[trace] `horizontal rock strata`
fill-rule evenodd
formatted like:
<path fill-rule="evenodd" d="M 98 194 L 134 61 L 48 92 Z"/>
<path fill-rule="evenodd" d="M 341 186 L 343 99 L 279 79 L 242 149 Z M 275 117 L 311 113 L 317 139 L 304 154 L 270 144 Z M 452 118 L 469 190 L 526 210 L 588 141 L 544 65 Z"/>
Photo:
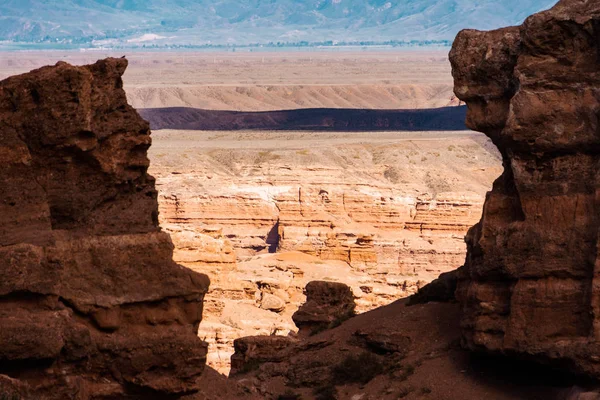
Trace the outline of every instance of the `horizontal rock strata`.
<path fill-rule="evenodd" d="M 394 133 L 231 132 L 225 133 L 169 131 L 160 131 L 153 134 L 154 143 L 151 149 L 152 172 L 157 178 L 161 224 L 173 237 L 176 261 L 211 276 L 212 285 L 205 302 L 206 316 L 200 329 L 200 336 L 210 343 L 209 364 L 227 373 L 234 338 L 274 333 L 283 334 L 296 330 L 291 316 L 305 300 L 303 289 L 309 281 L 318 280 L 343 282 L 352 288 L 358 312 L 369 310 L 414 293 L 425 283 L 463 263 L 465 253 L 464 236 L 468 228 L 479 220 L 485 191 L 501 170 L 492 145 L 481 134 Z"/>

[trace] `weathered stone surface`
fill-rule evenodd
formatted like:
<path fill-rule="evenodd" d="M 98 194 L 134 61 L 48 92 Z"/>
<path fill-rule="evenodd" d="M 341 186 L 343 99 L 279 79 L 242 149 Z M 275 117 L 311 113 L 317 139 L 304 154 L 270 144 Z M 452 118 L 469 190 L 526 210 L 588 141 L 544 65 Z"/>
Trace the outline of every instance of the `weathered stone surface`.
<path fill-rule="evenodd" d="M 126 59 L 108 59 L 89 66 L 77 67 L 62 63 L 0 81 L 0 245 L 0 361 L 2 368 L 1 386 L 9 386 L 20 395 L 38 399 L 151 398 L 192 393 L 200 388 L 199 379 L 205 364 L 207 346 L 195 335 L 202 316 L 202 301 L 208 286 L 208 278 L 173 263 L 173 245 L 168 235 L 159 229 L 157 197 L 153 178 L 146 173 L 149 163 L 146 153 L 151 141 L 148 124 L 127 104 L 121 78 L 127 66 Z"/>
<path fill-rule="evenodd" d="M 311 281 L 306 286 L 306 302 L 293 314 L 292 318 L 294 322 L 299 329 L 299 334 L 309 334 L 313 333 L 317 330 L 327 329 L 333 324 L 339 324 L 343 321 L 355 315 L 355 306 L 354 297 L 351 289 L 347 285 L 335 282 L 317 281 Z"/>
<path fill-rule="evenodd" d="M 412 294 L 444 272 L 452 270 L 464 262 L 466 251 L 463 235 L 479 220 L 485 194 L 501 171 L 499 153 L 483 134 L 466 132 L 449 134 L 426 132 L 409 135 L 400 132 L 359 134 L 312 132 L 193 132 L 164 130 L 153 133 L 153 144 L 149 151 L 152 173 L 157 179 L 160 225 L 173 237 L 175 262 L 210 276 L 211 288 L 205 298 L 205 312 L 199 335 L 209 343 L 208 365 L 223 373 L 228 374 L 234 339 L 245 336 L 287 334 L 295 329 L 291 316 L 305 300 L 303 290 L 308 282 L 318 280 L 342 282 L 352 288 L 358 313 L 366 312 Z M 285 310 L 277 313 L 260 309 L 265 294 L 272 294 L 285 301 Z"/>
<path fill-rule="evenodd" d="M 441 274 L 438 278 L 423 287 L 419 288 L 418 292 L 410 297 L 409 301 L 409 305 L 422 304 L 434 301 L 439 302 L 456 302 L 455 293 L 457 286 L 457 281 L 460 268 L 459 269 L 449 272 Z"/>
<path fill-rule="evenodd" d="M 260 303 L 260 307 L 263 309 L 276 312 L 282 312 L 285 308 L 285 301 L 278 297 L 267 293 L 263 293 Z"/>
<path fill-rule="evenodd" d="M 231 356 L 231 374 L 234 375 L 238 373 L 247 372 L 266 362 L 281 362 L 289 358 L 290 352 L 298 341 L 292 337 L 280 336 L 252 336 L 236 339 L 234 342 L 235 353 Z"/>
<path fill-rule="evenodd" d="M 467 235 L 468 251 L 465 268 L 460 274 L 457 295 L 462 307 L 463 342 L 469 348 L 529 356 L 540 361 L 554 361 L 599 378 L 600 374 L 600 359 L 598 259 L 600 128 L 597 117 L 600 113 L 600 3 L 596 1 L 562 0 L 552 10 L 529 17 L 520 27 L 488 32 L 464 31 L 458 35 L 451 53 L 456 95 L 468 104 L 468 127 L 487 133 L 503 155 L 504 171 L 487 197 L 481 222 L 472 228 Z"/>

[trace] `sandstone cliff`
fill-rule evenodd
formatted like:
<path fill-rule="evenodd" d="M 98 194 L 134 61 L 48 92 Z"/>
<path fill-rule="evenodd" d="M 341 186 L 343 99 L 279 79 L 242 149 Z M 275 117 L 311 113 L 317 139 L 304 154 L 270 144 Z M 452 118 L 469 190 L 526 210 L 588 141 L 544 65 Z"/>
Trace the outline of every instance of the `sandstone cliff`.
<path fill-rule="evenodd" d="M 175 264 L 172 259 L 173 246 L 169 236 L 158 228 L 158 207 L 154 179 L 146 173 L 149 163 L 146 153 L 150 145 L 149 126 L 127 103 L 121 77 L 128 65 L 125 59 L 108 59 L 86 67 L 76 67 L 63 63 L 0 81 L 0 306 L 0 385 L 7 398 L 61 399 L 164 398 L 193 392 L 199 389 L 206 356 L 206 345 L 195 335 L 202 315 L 202 302 L 209 283 L 207 278 Z"/>
<path fill-rule="evenodd" d="M 466 251 L 464 236 L 469 228 L 479 220 L 485 193 L 501 171 L 498 153 L 484 135 L 468 132 L 391 132 L 387 133 L 267 132 L 255 131 L 223 132 L 153 131 L 151 172 L 157 178 L 161 226 L 171 234 L 175 247 L 174 260 L 211 277 L 211 289 L 205 299 L 205 316 L 198 335 L 209 343 L 208 364 L 224 373 L 228 372 L 234 339 L 245 336 L 284 334 L 296 330 L 291 316 L 304 301 L 303 289 L 313 279 L 342 282 L 352 288 L 358 312 L 365 312 L 411 294 L 441 273 L 452 270 L 463 263 Z"/>
<path fill-rule="evenodd" d="M 456 95 L 468 104 L 467 124 L 473 129 L 485 132 L 494 142 L 503 156 L 504 172 L 487 196 L 481 222 L 471 229 L 467 237 L 468 253 L 465 266 L 460 276 L 457 294 L 462 307 L 463 341 L 469 348 L 534 357 L 539 361 L 553 361 L 576 371 L 600 377 L 599 291 L 598 280 L 599 149 L 600 75 L 600 1 L 562 0 L 552 10 L 529 17 L 522 26 L 489 32 L 465 31 L 458 35 L 451 53 Z"/>

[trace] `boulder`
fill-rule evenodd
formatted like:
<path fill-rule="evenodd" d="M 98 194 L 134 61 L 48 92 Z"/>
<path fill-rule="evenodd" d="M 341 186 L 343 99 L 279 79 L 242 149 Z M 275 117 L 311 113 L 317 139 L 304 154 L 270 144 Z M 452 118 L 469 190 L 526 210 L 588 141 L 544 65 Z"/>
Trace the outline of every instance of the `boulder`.
<path fill-rule="evenodd" d="M 319 281 L 312 281 L 307 284 L 305 289 L 306 295 L 306 302 L 293 314 L 292 318 L 299 330 L 300 335 L 312 334 L 318 331 L 339 325 L 343 321 L 355 315 L 355 306 L 354 297 L 351 289 L 347 285 L 335 282 Z"/>

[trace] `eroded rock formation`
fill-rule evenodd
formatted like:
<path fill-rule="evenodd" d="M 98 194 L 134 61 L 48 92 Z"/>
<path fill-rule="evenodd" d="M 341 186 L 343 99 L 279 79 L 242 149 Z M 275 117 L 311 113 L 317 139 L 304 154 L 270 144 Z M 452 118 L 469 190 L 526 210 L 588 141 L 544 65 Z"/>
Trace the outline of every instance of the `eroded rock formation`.
<path fill-rule="evenodd" d="M 338 325 L 355 315 L 355 306 L 354 297 L 351 289 L 347 285 L 335 282 L 317 281 L 311 281 L 306 286 L 306 302 L 296 311 L 292 317 L 293 321 L 299 329 L 299 334 L 304 335 L 309 335 L 321 330 Z"/>
<path fill-rule="evenodd" d="M 463 263 L 466 251 L 464 236 L 469 228 L 479 220 L 485 193 L 501 171 L 497 151 L 484 135 L 471 133 L 363 133 L 359 134 L 290 132 L 200 132 L 161 131 L 153 133 L 151 173 L 157 178 L 161 227 L 171 234 L 175 246 L 174 261 L 210 276 L 211 288 L 205 299 L 205 316 L 198 335 L 209 343 L 208 364 L 227 374 L 234 339 L 246 336 L 286 334 L 296 329 L 291 316 L 304 301 L 303 290 L 308 282 L 315 280 L 338 281 L 350 286 L 355 297 L 357 312 L 362 313 L 409 295 L 444 272 L 452 270 Z"/>
<path fill-rule="evenodd" d="M 553 360 L 580 372 L 600 377 L 600 354 L 598 262 L 600 127 L 600 1 L 562 0 L 552 10 L 529 17 L 522 26 L 489 32 L 465 31 L 458 35 L 451 53 L 456 95 L 468 104 L 467 124 L 473 129 L 485 132 L 498 147 L 503 157 L 504 171 L 487 197 L 481 222 L 470 230 L 467 237 L 468 251 L 465 267 L 461 274 L 457 292 L 463 310 L 462 325 L 464 343 L 471 348 L 504 353 L 535 356 L 538 361 Z"/>
<path fill-rule="evenodd" d="M 0 81 L 0 301 L 0 381 L 6 395 L 40 399 L 159 398 L 198 391 L 206 357 L 206 346 L 196 335 L 202 312 L 203 297 L 208 287 L 208 278 L 175 264 L 172 259 L 173 245 L 168 235 L 159 229 L 157 197 L 153 178 L 147 174 L 148 160 L 146 153 L 150 145 L 149 126 L 127 103 L 121 77 L 127 66 L 126 59 L 108 59 L 86 67 L 76 67 L 63 63 Z"/>

